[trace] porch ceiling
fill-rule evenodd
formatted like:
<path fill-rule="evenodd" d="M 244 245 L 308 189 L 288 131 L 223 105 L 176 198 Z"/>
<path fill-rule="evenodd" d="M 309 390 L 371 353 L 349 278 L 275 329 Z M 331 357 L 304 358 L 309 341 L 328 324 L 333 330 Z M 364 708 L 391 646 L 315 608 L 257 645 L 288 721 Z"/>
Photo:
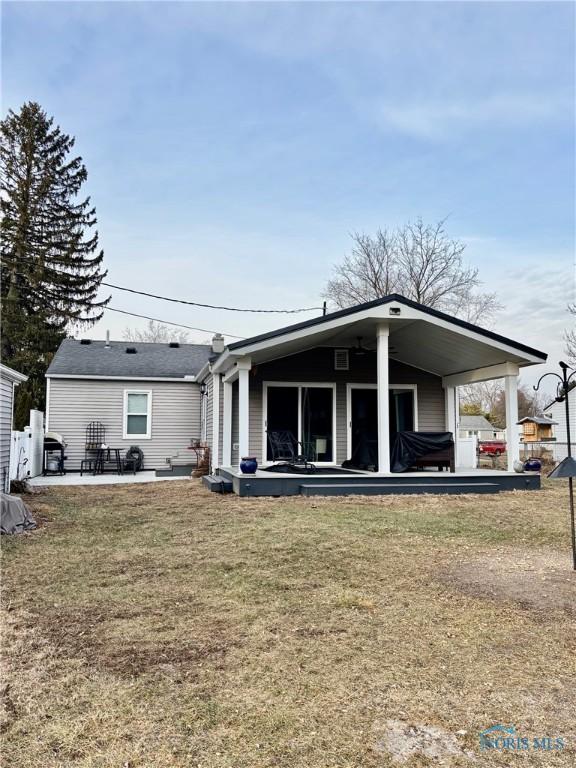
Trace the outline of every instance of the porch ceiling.
<path fill-rule="evenodd" d="M 430 372 L 440 376 L 445 376 L 510 362 L 523 366 L 532 365 L 539 362 L 505 345 L 437 325 L 422 319 L 397 318 L 387 318 L 390 328 L 390 358 Z M 350 322 L 336 329 L 319 327 L 316 331 L 303 337 L 285 339 L 281 337 L 259 349 L 249 350 L 253 365 L 298 353 L 319 346 L 351 348 L 357 345 L 358 337 L 362 337 L 362 345 L 371 350 L 376 350 L 376 328 L 383 318 L 375 317 Z"/>

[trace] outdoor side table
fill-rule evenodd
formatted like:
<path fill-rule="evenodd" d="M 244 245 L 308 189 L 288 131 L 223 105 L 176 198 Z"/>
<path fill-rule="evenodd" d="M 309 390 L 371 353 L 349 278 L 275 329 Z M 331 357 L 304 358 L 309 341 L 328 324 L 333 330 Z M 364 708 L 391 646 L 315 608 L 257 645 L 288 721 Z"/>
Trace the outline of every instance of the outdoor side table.
<path fill-rule="evenodd" d="M 104 474 L 106 464 L 114 464 L 116 468 L 116 473 L 120 475 L 123 474 L 122 456 L 121 455 L 122 449 L 118 448 L 112 448 L 108 447 L 106 448 L 99 448 L 98 451 L 95 466 L 94 474 Z"/>

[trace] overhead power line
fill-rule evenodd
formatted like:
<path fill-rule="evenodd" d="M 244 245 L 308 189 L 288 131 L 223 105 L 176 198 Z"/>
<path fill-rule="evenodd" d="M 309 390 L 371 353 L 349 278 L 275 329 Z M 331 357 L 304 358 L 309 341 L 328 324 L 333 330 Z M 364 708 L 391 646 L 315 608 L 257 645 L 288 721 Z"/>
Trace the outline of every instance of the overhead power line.
<path fill-rule="evenodd" d="M 102 308 L 107 311 L 111 311 L 140 318 L 149 320 L 190 330 L 213 334 L 218 333 L 222 333 L 223 335 L 238 339 L 244 339 L 244 337 L 233 334 L 229 334 L 222 331 L 220 332 L 207 329 L 194 327 L 156 318 L 119 309 L 108 306 Z"/>
<path fill-rule="evenodd" d="M 227 311 L 252 313 L 275 314 L 294 314 L 313 311 L 323 311 L 323 307 L 314 307 L 285 310 L 271 309 L 260 309 L 242 308 L 214 305 L 186 300 L 177 299 L 158 295 L 121 286 L 102 281 L 101 285 L 128 292 L 170 302 L 200 307 Z"/>

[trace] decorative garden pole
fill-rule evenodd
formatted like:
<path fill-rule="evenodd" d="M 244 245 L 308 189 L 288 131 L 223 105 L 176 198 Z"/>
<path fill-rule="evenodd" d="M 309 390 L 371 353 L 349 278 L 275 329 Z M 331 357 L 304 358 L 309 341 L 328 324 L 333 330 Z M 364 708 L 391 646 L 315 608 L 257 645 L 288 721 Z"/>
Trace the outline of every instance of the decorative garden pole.
<path fill-rule="evenodd" d="M 547 477 L 551 478 L 568 478 L 571 528 L 571 533 L 573 568 L 576 572 L 576 533 L 574 503 L 573 478 L 576 477 L 576 461 L 572 458 L 571 441 L 569 395 L 571 390 L 570 383 L 576 374 L 576 370 L 571 370 L 566 363 L 561 361 L 559 364 L 562 371 L 562 375 L 552 372 L 544 374 L 539 380 L 533 390 L 538 391 L 541 381 L 548 376 L 554 376 L 560 380 L 557 390 L 556 402 L 565 402 L 565 408 L 567 443 L 567 457 L 561 461 Z M 576 386 L 576 381 L 572 386 Z"/>

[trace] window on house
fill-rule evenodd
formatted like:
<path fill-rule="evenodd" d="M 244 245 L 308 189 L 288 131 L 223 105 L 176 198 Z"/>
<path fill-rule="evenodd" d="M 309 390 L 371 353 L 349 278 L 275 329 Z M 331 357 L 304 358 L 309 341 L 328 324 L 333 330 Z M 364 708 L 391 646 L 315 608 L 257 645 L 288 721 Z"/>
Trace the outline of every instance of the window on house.
<path fill-rule="evenodd" d="M 133 437 L 137 437 L 141 439 L 149 439 L 151 436 L 151 399 L 152 393 L 149 391 L 135 391 L 125 390 L 124 395 L 124 439 L 129 439 Z"/>

